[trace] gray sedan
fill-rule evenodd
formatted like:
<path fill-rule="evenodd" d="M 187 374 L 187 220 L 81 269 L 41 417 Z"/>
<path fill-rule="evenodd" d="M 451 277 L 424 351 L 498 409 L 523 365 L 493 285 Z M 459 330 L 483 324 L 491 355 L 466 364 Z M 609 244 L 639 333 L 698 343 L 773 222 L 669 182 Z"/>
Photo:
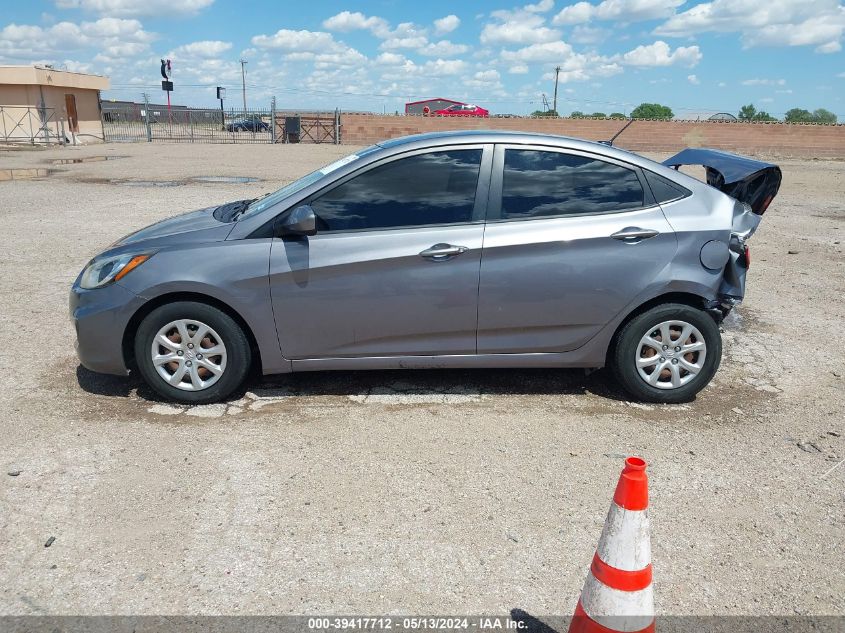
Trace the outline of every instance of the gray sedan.
<path fill-rule="evenodd" d="M 675 403 L 693 398 L 714 376 L 722 354 L 718 321 L 742 299 L 749 258 L 746 241 L 779 188 L 781 175 L 776 166 L 712 150 L 686 150 L 662 164 L 604 144 L 559 137 L 518 133 L 464 132 L 405 137 L 369 147 L 310 174 L 261 199 L 240 201 L 176 216 L 129 235 L 89 262 L 73 285 L 69 301 L 81 364 L 93 371 L 116 374 L 137 371 L 153 389 L 169 400 L 202 404 L 224 399 L 240 387 L 253 366 L 265 374 L 318 370 L 467 367 L 611 367 L 616 380 L 638 400 Z M 676 170 L 683 164 L 705 164 L 708 185 Z"/>

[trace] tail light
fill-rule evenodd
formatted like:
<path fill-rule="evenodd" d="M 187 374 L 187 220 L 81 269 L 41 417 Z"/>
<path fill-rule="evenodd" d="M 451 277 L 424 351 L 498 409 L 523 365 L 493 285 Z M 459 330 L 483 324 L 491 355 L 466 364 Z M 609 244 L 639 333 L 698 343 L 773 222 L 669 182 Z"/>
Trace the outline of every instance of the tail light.
<path fill-rule="evenodd" d="M 751 260 L 750 249 L 748 245 L 746 244 L 744 248 L 744 258 L 746 270 L 750 268 Z"/>

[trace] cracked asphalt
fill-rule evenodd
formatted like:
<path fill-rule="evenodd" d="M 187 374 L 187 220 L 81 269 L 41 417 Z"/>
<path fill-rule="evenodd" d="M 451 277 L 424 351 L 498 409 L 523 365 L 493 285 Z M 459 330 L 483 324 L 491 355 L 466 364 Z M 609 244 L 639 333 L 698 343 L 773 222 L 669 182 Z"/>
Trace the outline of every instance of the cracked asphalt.
<path fill-rule="evenodd" d="M 754 238 L 747 301 L 725 324 L 723 365 L 712 384 L 691 404 L 659 407 L 628 402 L 606 373 L 560 370 L 399 371 L 319 373 L 256 379 L 228 403 L 189 408 L 161 402 L 135 379 L 93 375 L 77 365 L 67 307 L 67 289 L 85 261 L 121 236 L 156 220 L 217 202 L 255 197 L 355 149 L 330 145 L 314 146 L 127 144 L 44 150 L 0 150 L 0 169 L 52 169 L 40 179 L 0 182 L 0 306 L 0 435 L 0 614 L 334 614 L 505 613 L 516 607 L 534 615 L 569 615 L 575 606 L 625 455 L 639 454 L 649 462 L 655 593 L 658 614 L 845 614 L 845 256 L 845 162 L 780 159 L 785 184 Z M 54 165 L 51 160 L 105 155 L 121 159 Z M 257 182 L 206 182 L 195 177 L 253 177 Z"/>

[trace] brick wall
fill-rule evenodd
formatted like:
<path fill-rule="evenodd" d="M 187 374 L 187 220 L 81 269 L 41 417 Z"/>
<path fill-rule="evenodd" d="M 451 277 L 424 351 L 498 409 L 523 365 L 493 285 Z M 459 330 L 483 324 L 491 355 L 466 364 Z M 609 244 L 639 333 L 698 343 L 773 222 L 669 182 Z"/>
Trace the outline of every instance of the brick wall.
<path fill-rule="evenodd" d="M 806 125 L 798 124 L 637 120 L 615 140 L 615 145 L 629 150 L 668 152 L 677 151 L 686 147 L 705 146 L 741 153 L 812 158 L 845 158 L 845 125 Z M 624 120 L 516 118 L 489 118 L 435 117 L 358 114 L 342 114 L 341 136 L 343 144 L 366 145 L 390 138 L 413 134 L 451 130 L 470 130 L 474 129 L 511 130 L 571 136 L 591 140 L 608 140 L 626 124 Z"/>

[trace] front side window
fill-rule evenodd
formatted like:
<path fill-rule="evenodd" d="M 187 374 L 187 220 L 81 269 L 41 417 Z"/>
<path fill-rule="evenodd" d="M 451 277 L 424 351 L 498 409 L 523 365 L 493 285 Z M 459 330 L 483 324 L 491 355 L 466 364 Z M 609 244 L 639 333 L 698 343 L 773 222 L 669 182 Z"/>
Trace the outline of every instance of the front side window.
<path fill-rule="evenodd" d="M 482 154 L 482 149 L 468 149 L 426 153 L 399 159 L 374 168 L 336 187 L 310 202 L 318 221 L 318 231 L 330 231 L 384 229 L 430 225 L 467 223 L 471 222 Z"/>
<path fill-rule="evenodd" d="M 525 219 L 580 214 L 601 213 L 634 209 L 644 207 L 644 192 L 636 173 L 624 167 L 588 157 L 549 151 L 506 149 L 504 165 L 502 203 L 502 219 Z"/>

